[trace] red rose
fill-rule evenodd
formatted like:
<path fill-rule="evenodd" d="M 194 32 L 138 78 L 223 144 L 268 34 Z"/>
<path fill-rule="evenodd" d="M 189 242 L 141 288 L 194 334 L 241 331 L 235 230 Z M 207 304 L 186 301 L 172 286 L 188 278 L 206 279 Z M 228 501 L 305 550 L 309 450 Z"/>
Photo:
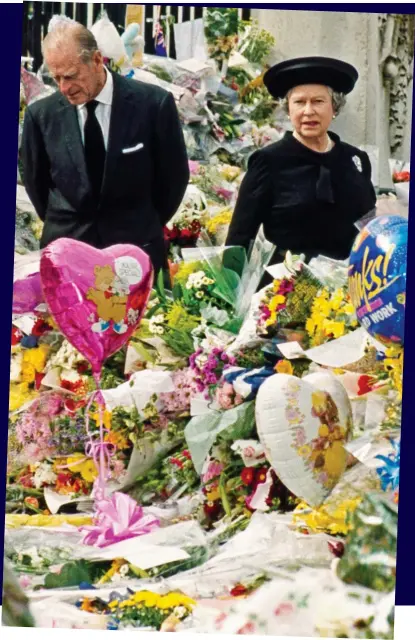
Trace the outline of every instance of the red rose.
<path fill-rule="evenodd" d="M 251 486 L 254 480 L 254 471 L 252 467 L 247 467 L 242 470 L 240 477 L 244 485 L 249 486 Z"/>
<path fill-rule="evenodd" d="M 180 233 L 180 237 L 184 239 L 188 239 L 192 237 L 193 235 L 192 231 L 188 229 L 182 229 Z"/>

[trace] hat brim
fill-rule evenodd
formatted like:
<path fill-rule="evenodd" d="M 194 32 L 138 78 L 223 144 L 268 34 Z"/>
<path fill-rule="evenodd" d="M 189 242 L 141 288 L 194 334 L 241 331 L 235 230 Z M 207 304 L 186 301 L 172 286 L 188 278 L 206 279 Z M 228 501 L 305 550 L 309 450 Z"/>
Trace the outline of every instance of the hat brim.
<path fill-rule="evenodd" d="M 308 84 L 318 84 L 327 86 L 336 91 L 345 94 L 350 93 L 353 89 L 358 78 L 358 72 L 352 65 L 336 59 L 317 57 L 309 57 L 285 61 L 270 68 L 264 75 L 264 83 L 269 93 L 275 98 L 280 99 L 285 97 L 290 90 L 297 86 Z"/>

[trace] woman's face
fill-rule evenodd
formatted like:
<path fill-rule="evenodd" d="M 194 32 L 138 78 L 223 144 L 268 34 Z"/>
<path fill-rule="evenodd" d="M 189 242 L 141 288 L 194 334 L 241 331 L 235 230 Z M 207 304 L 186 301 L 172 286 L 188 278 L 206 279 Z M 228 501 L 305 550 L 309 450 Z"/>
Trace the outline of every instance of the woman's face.
<path fill-rule="evenodd" d="M 322 137 L 327 131 L 334 116 L 332 100 L 331 96 L 327 87 L 323 85 L 316 85 L 308 84 L 295 87 L 288 93 L 288 107 L 290 120 L 295 130 L 301 137 L 310 139 Z"/>

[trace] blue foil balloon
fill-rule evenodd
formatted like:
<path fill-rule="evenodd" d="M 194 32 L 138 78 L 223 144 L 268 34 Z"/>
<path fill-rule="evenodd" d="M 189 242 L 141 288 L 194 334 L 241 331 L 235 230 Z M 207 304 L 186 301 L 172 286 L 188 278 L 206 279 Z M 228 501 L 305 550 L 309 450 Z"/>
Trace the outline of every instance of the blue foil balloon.
<path fill-rule="evenodd" d="M 397 216 L 384 216 L 372 220 L 360 233 L 355 240 L 350 257 L 348 275 L 349 292 L 360 323 L 371 335 L 386 346 L 404 345 L 404 332 L 408 223 L 404 218 Z"/>

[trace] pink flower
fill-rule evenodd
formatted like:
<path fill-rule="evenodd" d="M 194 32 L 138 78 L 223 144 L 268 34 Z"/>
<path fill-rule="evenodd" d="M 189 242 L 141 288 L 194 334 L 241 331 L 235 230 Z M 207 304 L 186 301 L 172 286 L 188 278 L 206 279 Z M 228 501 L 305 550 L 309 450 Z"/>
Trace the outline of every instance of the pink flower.
<path fill-rule="evenodd" d="M 202 478 L 203 483 L 206 484 L 212 480 L 220 476 L 224 468 L 224 465 L 215 461 L 210 461 L 207 469 Z"/>
<path fill-rule="evenodd" d="M 195 161 L 189 160 L 189 170 L 191 175 L 193 175 L 193 176 L 198 174 L 200 166 L 199 162 Z"/>

